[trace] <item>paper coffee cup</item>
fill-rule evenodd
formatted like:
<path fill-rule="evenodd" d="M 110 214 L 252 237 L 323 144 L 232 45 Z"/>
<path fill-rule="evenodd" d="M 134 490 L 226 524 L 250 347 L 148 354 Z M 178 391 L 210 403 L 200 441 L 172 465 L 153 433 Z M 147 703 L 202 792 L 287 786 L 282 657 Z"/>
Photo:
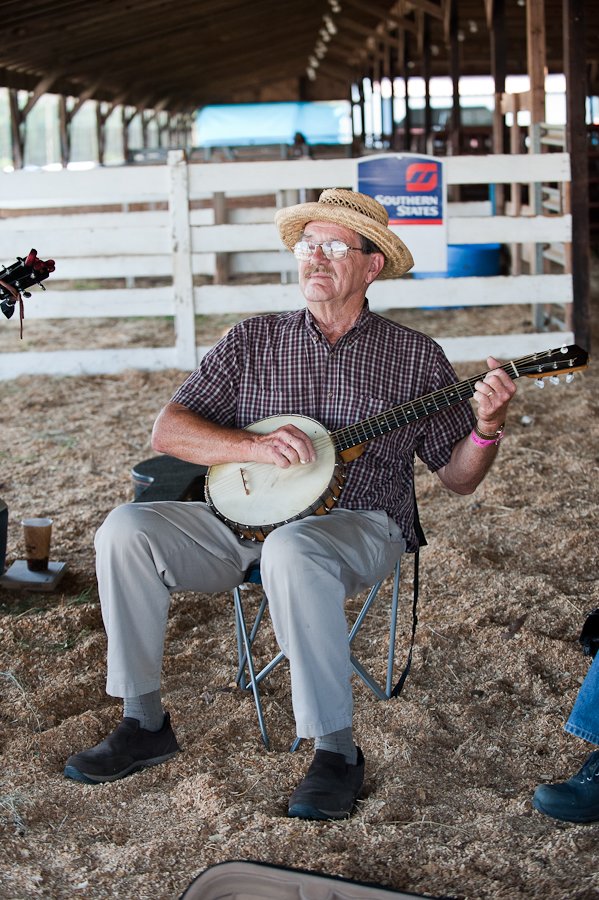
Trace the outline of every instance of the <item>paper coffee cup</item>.
<path fill-rule="evenodd" d="M 26 561 L 28 569 L 32 571 L 46 571 L 48 567 L 51 538 L 52 518 L 34 518 L 22 519 Z"/>

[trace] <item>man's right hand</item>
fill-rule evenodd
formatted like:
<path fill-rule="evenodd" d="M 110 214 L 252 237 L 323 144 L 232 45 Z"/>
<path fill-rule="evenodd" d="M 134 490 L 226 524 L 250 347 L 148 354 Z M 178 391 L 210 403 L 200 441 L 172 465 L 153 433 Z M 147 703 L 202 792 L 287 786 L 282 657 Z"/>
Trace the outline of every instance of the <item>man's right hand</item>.
<path fill-rule="evenodd" d="M 256 453 L 255 462 L 270 462 L 282 468 L 287 468 L 292 465 L 299 464 L 307 464 L 316 461 L 316 453 L 313 443 L 305 433 L 292 424 L 288 424 L 277 429 L 271 433 L 254 435 Z"/>

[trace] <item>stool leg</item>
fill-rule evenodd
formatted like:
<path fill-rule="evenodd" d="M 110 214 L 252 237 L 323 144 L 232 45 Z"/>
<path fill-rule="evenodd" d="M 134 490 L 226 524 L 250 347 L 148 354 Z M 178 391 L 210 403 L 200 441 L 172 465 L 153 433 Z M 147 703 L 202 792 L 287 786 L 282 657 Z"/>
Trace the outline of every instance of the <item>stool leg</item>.
<path fill-rule="evenodd" d="M 245 675 L 245 669 L 247 656 L 243 649 L 242 640 L 242 633 L 240 625 L 239 617 L 236 613 L 236 627 L 238 651 L 238 669 L 236 679 L 236 683 L 240 685 L 243 689 L 247 689 L 247 683 Z M 267 600 L 265 595 L 262 600 L 251 630 L 249 634 L 249 643 L 252 647 L 257 632 L 267 605 Z M 241 608 L 241 595 L 237 592 L 237 599 Z M 235 588 L 234 591 L 239 592 L 240 588 Z M 257 681 L 261 680 L 259 675 Z"/>
<path fill-rule="evenodd" d="M 236 684 L 243 689 L 246 689 L 247 685 L 245 674 L 245 662 L 246 658 L 243 643 L 243 638 L 239 615 L 237 611 L 236 592 L 240 589 L 235 587 L 234 592 L 235 623 L 238 660 L 238 669 L 236 679 Z"/>
<path fill-rule="evenodd" d="M 385 693 L 370 674 L 366 670 L 354 655 L 355 654 L 351 654 L 350 658 L 352 666 L 355 671 L 363 681 L 372 691 L 378 699 L 382 700 L 389 699 Z"/>
<path fill-rule="evenodd" d="M 245 653 L 245 659 L 248 670 L 250 683 L 254 698 L 260 730 L 263 742 L 266 748 L 269 749 L 269 742 L 263 715 L 261 701 L 252 658 L 250 638 L 248 634 L 243 611 L 239 589 L 237 588 L 233 590 L 236 619 L 236 624 L 240 634 Z"/>
<path fill-rule="evenodd" d="M 393 673 L 395 657 L 395 648 L 398 614 L 400 578 L 401 571 L 400 560 L 395 564 L 392 599 L 390 614 L 389 637 L 385 689 L 377 683 L 352 652 L 350 658 L 353 669 L 366 685 L 370 688 L 377 698 L 382 700 L 390 699 L 393 685 Z M 349 642 L 351 647 L 385 579 L 381 579 L 371 588 L 365 601 L 349 633 Z"/>
<path fill-rule="evenodd" d="M 281 650 L 268 664 L 264 666 L 262 670 L 256 675 L 256 683 L 258 683 L 264 678 L 281 662 L 286 658 L 284 653 Z"/>
<path fill-rule="evenodd" d="M 358 632 L 362 625 L 367 613 L 369 610 L 371 605 L 376 597 L 384 579 L 381 579 L 371 588 L 359 614 L 354 623 L 348 637 L 350 645 L 352 644 Z"/>

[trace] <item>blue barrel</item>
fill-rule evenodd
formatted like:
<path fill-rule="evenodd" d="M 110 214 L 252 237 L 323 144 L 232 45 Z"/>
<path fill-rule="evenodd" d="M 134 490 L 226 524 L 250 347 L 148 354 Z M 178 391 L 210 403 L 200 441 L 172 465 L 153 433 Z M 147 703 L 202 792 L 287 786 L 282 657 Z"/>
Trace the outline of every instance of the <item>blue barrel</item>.
<path fill-rule="evenodd" d="M 478 276 L 494 276 L 500 274 L 500 244 L 463 244 L 459 245 L 447 245 L 448 267 L 446 273 L 430 272 L 415 272 L 412 277 L 416 279 L 433 278 L 444 278 Z"/>

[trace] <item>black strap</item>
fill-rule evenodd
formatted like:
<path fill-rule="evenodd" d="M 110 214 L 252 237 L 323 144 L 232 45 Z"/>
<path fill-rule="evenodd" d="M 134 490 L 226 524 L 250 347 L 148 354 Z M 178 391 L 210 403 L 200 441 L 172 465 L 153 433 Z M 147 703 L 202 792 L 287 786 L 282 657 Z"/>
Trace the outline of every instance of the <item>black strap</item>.
<path fill-rule="evenodd" d="M 412 616 L 412 628 L 410 644 L 406 665 L 397 683 L 391 693 L 391 697 L 397 697 L 401 693 L 411 668 L 414 644 L 418 620 L 417 612 L 419 589 L 419 555 L 420 547 L 428 544 L 420 522 L 415 493 L 414 494 L 414 527 L 418 542 L 418 546 L 414 554 L 414 570 L 413 593 Z"/>
<path fill-rule="evenodd" d="M 403 671 L 397 683 L 391 693 L 391 697 L 398 697 L 403 688 L 411 667 L 415 637 L 418 620 L 417 613 L 417 609 L 419 586 L 419 548 L 415 551 L 414 558 L 414 586 L 412 612 L 412 628 L 410 646 L 407 661 Z"/>
<path fill-rule="evenodd" d="M 427 545 L 427 540 L 421 525 L 416 497 L 414 488 L 413 498 L 414 510 L 414 528 L 416 535 L 418 547 L 422 547 Z"/>

